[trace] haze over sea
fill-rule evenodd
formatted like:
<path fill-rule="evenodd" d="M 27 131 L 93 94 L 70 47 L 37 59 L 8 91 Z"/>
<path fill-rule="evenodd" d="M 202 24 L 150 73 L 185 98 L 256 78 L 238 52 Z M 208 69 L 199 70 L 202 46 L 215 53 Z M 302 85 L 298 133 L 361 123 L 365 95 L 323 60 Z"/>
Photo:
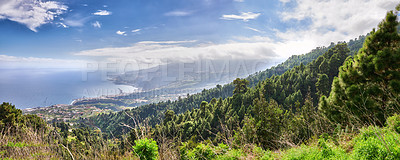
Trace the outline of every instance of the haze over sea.
<path fill-rule="evenodd" d="M 100 71 L 88 73 L 83 72 L 80 70 L 45 69 L 0 69 L 0 102 L 10 102 L 18 108 L 21 109 L 37 107 L 43 107 L 58 104 L 70 104 L 75 99 L 86 97 L 99 97 L 103 95 L 114 95 L 120 93 L 119 88 L 125 93 L 130 93 L 136 91 L 135 87 L 124 85 L 117 85 L 106 79 Z"/>

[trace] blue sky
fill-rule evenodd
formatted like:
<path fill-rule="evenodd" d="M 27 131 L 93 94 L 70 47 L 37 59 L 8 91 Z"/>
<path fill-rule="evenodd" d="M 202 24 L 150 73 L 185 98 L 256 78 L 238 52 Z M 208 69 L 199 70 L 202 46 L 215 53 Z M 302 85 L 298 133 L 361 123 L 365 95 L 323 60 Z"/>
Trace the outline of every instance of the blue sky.
<path fill-rule="evenodd" d="M 394 0 L 328 0 L 324 1 L 314 0 L 51 0 L 47 1 L 31 0 L 22 0 L 4 1 L 0 0 L 0 62 L 0 68 L 41 67 L 71 67 L 91 61 L 103 61 L 136 60 L 152 58 L 189 59 L 193 60 L 202 58 L 221 59 L 228 57 L 232 59 L 271 59 L 280 60 L 294 54 L 302 54 L 318 46 L 327 45 L 331 42 L 347 40 L 367 33 L 383 19 L 386 11 L 393 9 L 398 2 Z"/>

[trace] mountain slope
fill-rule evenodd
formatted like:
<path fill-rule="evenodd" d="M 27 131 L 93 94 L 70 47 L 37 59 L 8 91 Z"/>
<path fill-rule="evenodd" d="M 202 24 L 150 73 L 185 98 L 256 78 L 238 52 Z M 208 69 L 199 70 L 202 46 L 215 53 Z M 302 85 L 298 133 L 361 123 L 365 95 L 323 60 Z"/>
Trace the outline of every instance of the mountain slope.
<path fill-rule="evenodd" d="M 219 141 L 221 136 L 223 137 L 228 135 L 217 135 L 224 132 L 224 126 L 230 130 L 237 130 L 244 127 L 248 127 L 256 130 L 255 133 L 247 133 L 246 136 L 248 140 L 256 142 L 264 147 L 279 148 L 280 144 L 279 139 L 282 135 L 288 132 L 289 125 L 294 121 L 302 118 L 296 115 L 302 110 L 307 113 L 311 113 L 315 112 L 316 107 L 314 106 L 321 95 L 325 95 L 330 92 L 330 85 L 333 81 L 333 77 L 337 76 L 339 68 L 348 56 L 350 52 L 346 43 L 340 43 L 326 52 L 315 60 L 306 65 L 297 66 L 285 72 L 284 74 L 270 77 L 266 79 L 253 88 L 247 88 L 245 85 L 248 81 L 238 79 L 234 81 L 235 85 L 235 94 L 231 97 L 224 99 L 214 99 L 209 102 L 202 102 L 199 109 L 194 109 L 185 113 L 175 115 L 173 111 L 167 111 L 163 122 L 160 127 L 156 127 L 155 137 L 163 134 L 170 138 L 177 138 L 183 141 L 191 140 L 193 135 L 197 135 L 197 140 L 208 139 Z M 308 135 L 299 135 L 292 137 L 298 139 L 309 139 Z M 307 129 L 305 125 L 298 126 Z M 272 132 L 277 135 L 272 135 L 267 132 Z M 249 138 L 251 137 L 260 137 L 258 138 Z"/>
<path fill-rule="evenodd" d="M 102 131 L 123 134 L 121 133 L 126 133 L 131 129 L 120 125 L 123 123 L 134 126 L 134 122 L 132 121 L 131 116 L 140 121 L 146 120 L 148 124 L 153 126 L 163 120 L 164 113 L 167 109 L 172 110 L 176 113 L 181 113 L 198 107 L 202 101 L 211 101 L 212 98 L 225 98 L 233 95 L 234 85 L 230 83 L 223 86 L 218 85 L 214 88 L 209 89 L 193 95 L 189 95 L 185 98 L 180 98 L 176 101 L 169 101 L 150 104 L 138 107 L 131 110 L 127 110 L 120 112 L 107 114 L 103 114 L 90 118 L 86 123 L 99 127 Z M 327 47 L 319 47 L 304 55 L 295 55 L 291 57 L 283 63 L 269 69 L 253 74 L 246 78 L 249 82 L 250 87 L 256 86 L 261 81 L 274 75 L 280 75 L 297 65 L 303 64 L 307 64 L 333 47 L 334 47 L 333 43 Z M 355 53 L 361 46 L 366 36 L 360 36 L 360 38 L 349 42 L 349 48 L 351 48 L 351 53 Z"/>

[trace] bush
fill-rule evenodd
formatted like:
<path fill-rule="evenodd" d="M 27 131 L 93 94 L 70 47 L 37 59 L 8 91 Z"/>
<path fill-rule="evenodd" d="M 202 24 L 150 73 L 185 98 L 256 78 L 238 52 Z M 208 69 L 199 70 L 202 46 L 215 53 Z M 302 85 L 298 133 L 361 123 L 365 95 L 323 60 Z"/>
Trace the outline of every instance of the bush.
<path fill-rule="evenodd" d="M 253 149 L 253 153 L 257 159 L 262 160 L 273 160 L 274 158 L 271 152 L 272 151 L 264 151 L 262 148 L 258 147 L 254 147 Z"/>
<path fill-rule="evenodd" d="M 244 148 L 236 149 L 232 149 L 228 146 L 222 143 L 220 143 L 216 146 L 200 143 L 195 146 L 191 146 L 189 142 L 184 142 L 180 148 L 180 156 L 181 160 L 208 160 L 212 159 L 221 160 L 232 160 L 249 159 L 266 160 L 270 160 L 274 158 L 270 151 L 265 151 L 261 148 L 256 146 L 248 146 Z"/>
<path fill-rule="evenodd" d="M 158 157 L 158 148 L 157 144 L 153 139 L 149 139 L 145 138 L 146 139 L 135 140 L 135 146 L 133 146 L 134 151 L 138 157 L 142 160 L 156 160 Z"/>
<path fill-rule="evenodd" d="M 201 143 L 189 153 L 189 157 L 193 157 L 191 159 L 201 160 L 205 160 L 214 159 L 216 155 L 213 151 L 211 147 L 209 145 L 205 145 Z"/>
<path fill-rule="evenodd" d="M 183 143 L 183 146 L 180 147 L 181 159 L 182 160 L 204 160 L 217 159 L 221 159 L 221 157 L 227 157 L 231 154 L 234 154 L 233 151 L 230 151 L 228 146 L 222 143 L 218 144 L 218 146 L 214 146 L 207 144 L 200 143 L 195 146 L 191 146 L 190 143 Z M 222 158 L 225 159 L 227 158 Z"/>
<path fill-rule="evenodd" d="M 245 155 L 246 154 L 242 152 L 244 151 L 237 149 L 233 149 L 235 150 L 231 150 L 227 152 L 228 153 L 222 155 L 217 158 L 219 160 L 237 160 L 244 159 Z"/>
<path fill-rule="evenodd" d="M 316 146 L 309 146 L 303 145 L 298 148 L 293 148 L 288 150 L 284 155 L 282 159 L 287 160 L 312 160 L 333 159 L 348 159 L 346 154 L 344 150 L 340 148 L 335 146 L 332 144 L 327 142 L 325 139 L 321 138 L 320 140 L 319 138 L 318 145 Z"/>
<path fill-rule="evenodd" d="M 18 129 L 25 128 L 31 128 L 36 132 L 42 131 L 46 131 L 47 127 L 47 123 L 41 118 L 36 115 L 23 115 L 21 110 L 16 108 L 15 105 L 13 105 L 9 103 L 3 102 L 0 106 L 0 130 L 3 128 L 10 128 L 12 132 L 16 131 Z"/>
<path fill-rule="evenodd" d="M 355 159 L 380 159 L 384 160 L 385 159 L 389 160 L 393 159 L 400 159 L 400 135 L 393 131 L 384 128 L 372 127 L 373 126 L 366 128 L 362 129 L 360 134 L 354 139 L 354 143 L 355 143 L 353 152 L 352 157 Z"/>
<path fill-rule="evenodd" d="M 0 126 L 1 128 L 6 127 L 12 127 L 16 126 L 20 123 L 22 122 L 22 111 L 18 109 L 13 105 L 12 104 L 3 102 L 4 103 L 0 105 Z"/>
<path fill-rule="evenodd" d="M 400 115 L 396 114 L 393 116 L 388 118 L 387 121 L 387 126 L 392 130 L 398 132 L 396 133 L 400 133 Z"/>

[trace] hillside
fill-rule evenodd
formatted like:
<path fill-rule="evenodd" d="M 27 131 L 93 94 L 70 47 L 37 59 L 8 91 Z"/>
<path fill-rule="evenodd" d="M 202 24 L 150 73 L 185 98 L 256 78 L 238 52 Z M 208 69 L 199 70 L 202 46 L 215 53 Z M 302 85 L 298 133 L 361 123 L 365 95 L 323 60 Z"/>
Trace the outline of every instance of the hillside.
<path fill-rule="evenodd" d="M 334 77 L 338 75 L 338 69 L 348 56 L 349 50 L 344 42 L 335 46 L 307 65 L 301 65 L 287 71 L 283 74 L 266 79 L 253 88 L 246 87 L 249 81 L 238 79 L 234 81 L 235 87 L 234 95 L 225 99 L 214 99 L 209 102 L 204 101 L 200 104 L 200 108 L 191 110 L 184 113 L 175 115 L 174 111 L 168 110 L 165 114 L 165 118 L 160 128 L 156 128 L 156 135 L 166 134 L 171 138 L 179 137 L 183 142 L 193 138 L 192 135 L 197 135 L 195 140 L 207 139 L 218 142 L 223 137 L 228 135 L 217 135 L 225 132 L 222 126 L 226 126 L 228 130 L 237 130 L 241 128 L 260 130 L 269 130 L 275 132 L 275 136 L 268 135 L 267 133 L 246 133 L 247 140 L 259 144 L 263 147 L 279 148 L 280 144 L 273 144 L 286 134 L 291 132 L 290 128 L 297 127 L 302 130 L 306 130 L 313 129 L 305 124 L 306 119 L 304 114 L 316 114 L 314 104 L 318 104 L 319 96 L 326 95 L 330 92 L 329 84 L 331 84 Z M 308 139 L 310 135 L 294 135 L 296 137 L 285 137 L 286 140 L 295 140 Z M 294 123 L 300 123 L 296 126 L 290 126 Z M 260 137 L 257 139 L 252 137 Z M 300 143 L 299 141 L 294 143 Z"/>
<path fill-rule="evenodd" d="M 172 110 L 176 113 L 183 113 L 194 108 L 198 108 L 200 103 L 204 101 L 210 102 L 212 98 L 220 98 L 224 99 L 233 95 L 234 86 L 233 82 L 222 86 L 218 85 L 214 88 L 204 90 L 200 93 L 189 95 L 184 98 L 180 98 L 176 101 L 170 101 L 148 104 L 133 109 L 115 113 L 107 114 L 103 114 L 91 118 L 90 123 L 98 127 L 103 131 L 107 132 L 111 131 L 115 133 L 126 133 L 130 130 L 120 125 L 122 123 L 134 125 L 127 113 L 141 121 L 145 120 L 152 126 L 161 122 L 164 113 L 167 109 Z M 306 54 L 292 56 L 282 63 L 269 69 L 253 74 L 244 79 L 249 80 L 249 87 L 254 87 L 260 82 L 274 75 L 280 75 L 292 68 L 301 64 L 306 65 L 318 57 L 322 55 L 331 48 L 335 46 L 333 42 L 329 47 L 319 47 Z M 348 46 L 350 50 L 349 55 L 353 54 L 359 50 L 362 46 L 365 36 L 361 36 L 357 39 L 349 41 Z M 302 95 L 307 95 L 304 91 Z M 287 97 L 281 97 L 284 99 Z M 313 100 L 319 99 L 317 98 Z"/>

